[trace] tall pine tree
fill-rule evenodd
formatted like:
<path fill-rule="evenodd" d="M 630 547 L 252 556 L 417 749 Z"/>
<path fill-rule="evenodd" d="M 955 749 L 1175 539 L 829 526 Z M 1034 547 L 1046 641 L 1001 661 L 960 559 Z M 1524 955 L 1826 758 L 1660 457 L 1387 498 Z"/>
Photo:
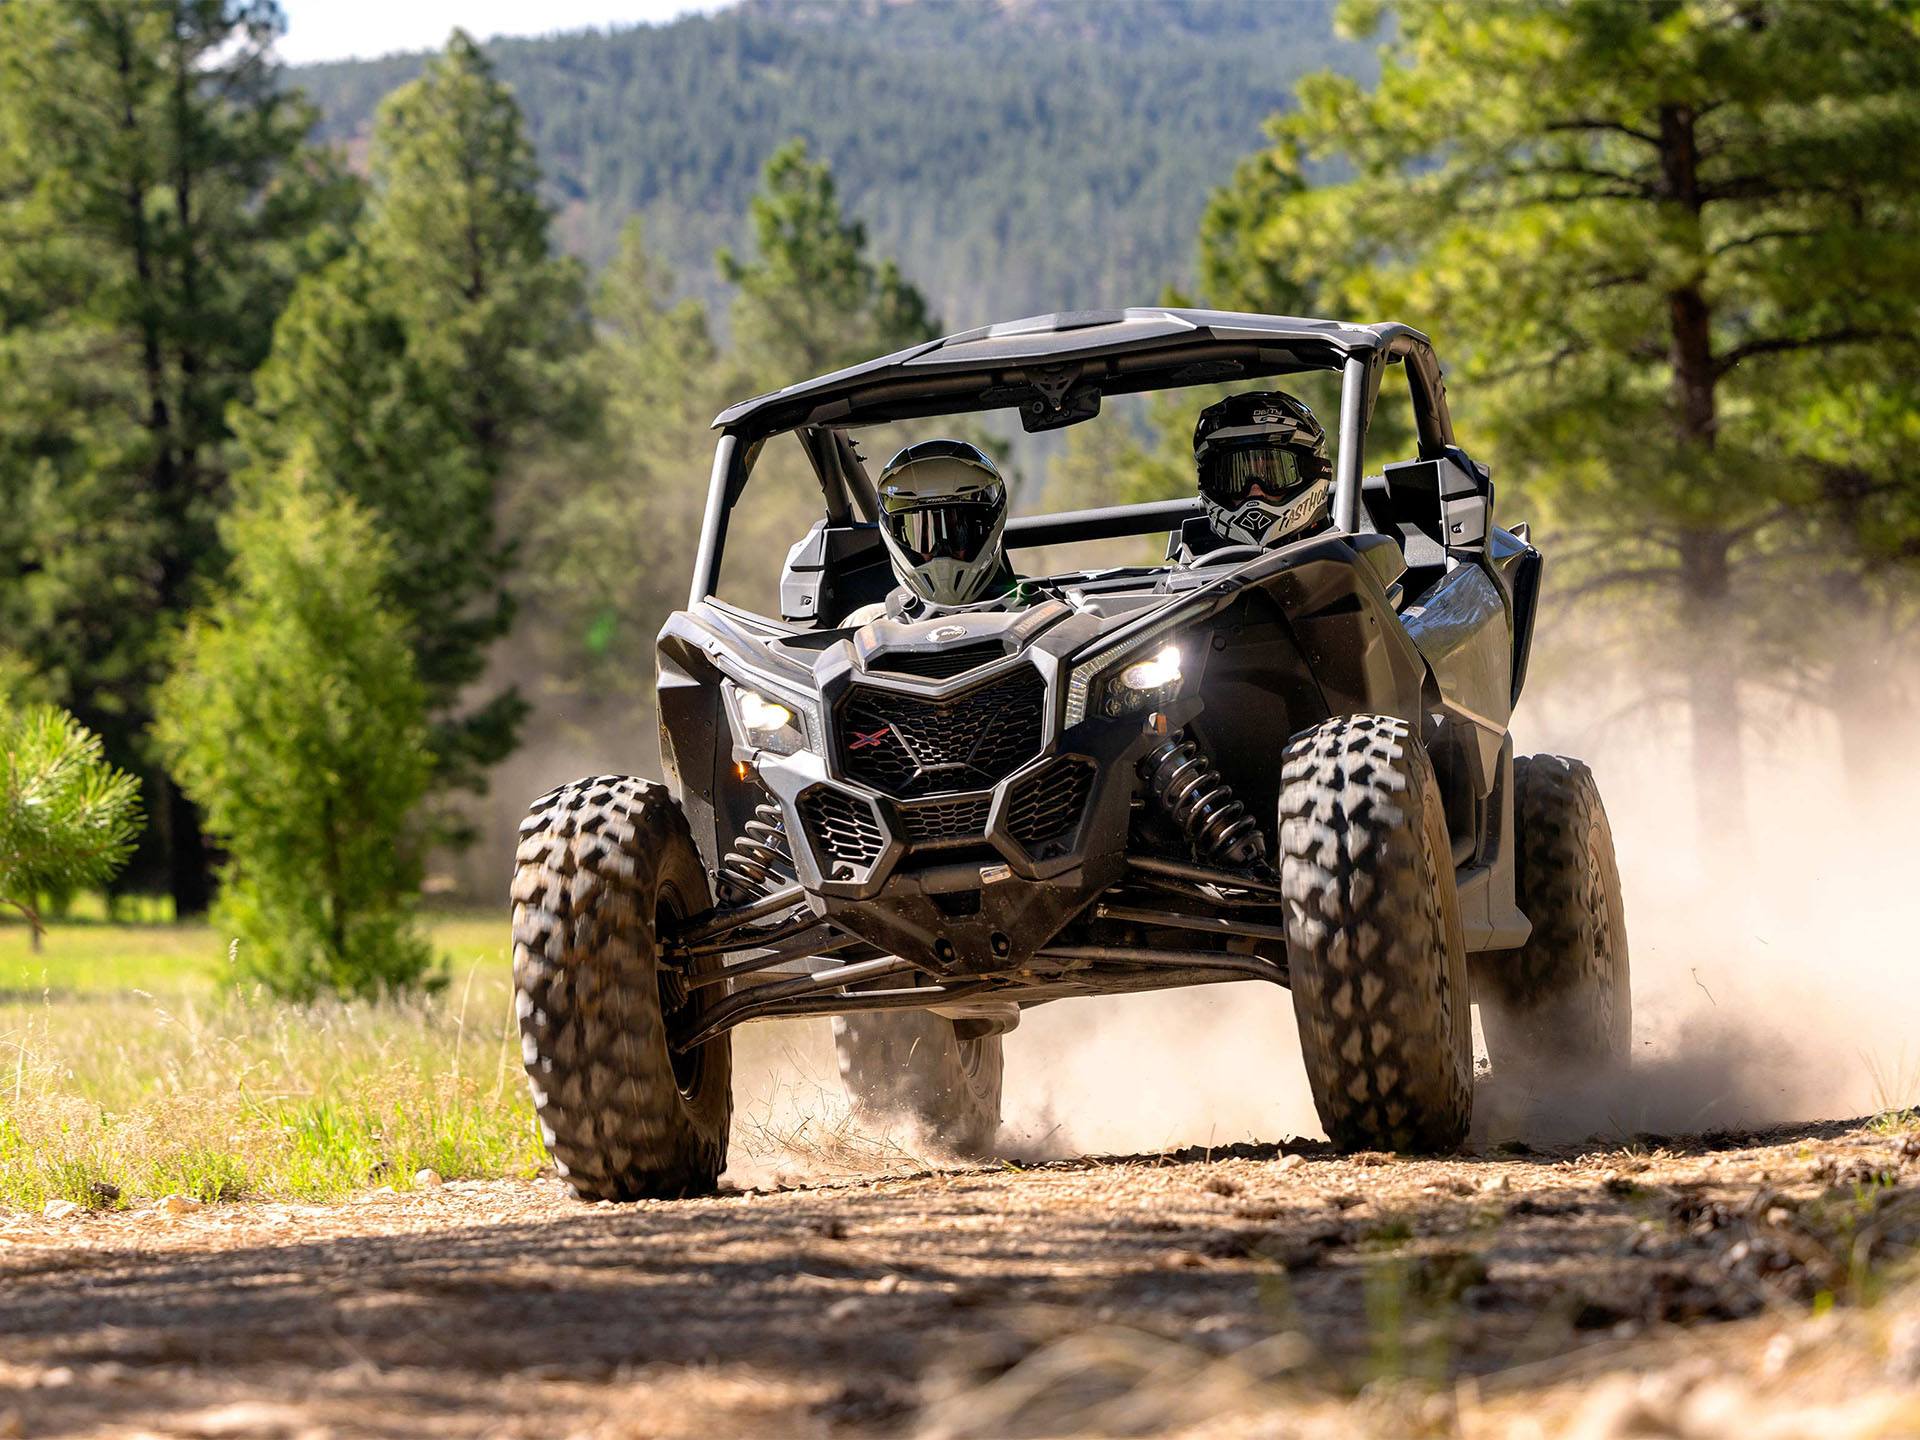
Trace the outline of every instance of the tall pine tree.
<path fill-rule="evenodd" d="M 160 637 L 220 563 L 214 521 L 224 504 L 231 456 L 225 415 L 268 348 L 273 319 L 299 272 L 316 262 L 351 203 L 353 189 L 325 156 L 304 144 L 315 115 L 280 79 L 271 48 L 282 22 L 272 0 L 22 0 L 0 6 L 0 379 L 0 623 L 69 707 L 104 739 L 111 760 L 145 773 L 151 829 L 136 863 L 140 880 L 165 879 L 182 914 L 204 907 L 209 870 L 196 815 L 148 751 L 149 693 L 160 672 Z"/>
<path fill-rule="evenodd" d="M 767 161 L 761 188 L 749 205 L 756 246 L 749 260 L 724 250 L 716 257 L 722 277 L 738 289 L 733 312 L 734 341 L 739 354 L 761 384 L 778 385 L 833 370 L 934 337 L 940 328 L 920 291 L 905 278 L 894 261 L 871 259 L 864 223 L 844 212 L 829 163 L 811 159 L 804 140 L 787 141 Z"/>
<path fill-rule="evenodd" d="M 1846 423 L 1875 394 L 1910 415 L 1920 297 L 1920 11 L 1908 0 L 1583 0 L 1444 0 L 1394 7 L 1349 1 L 1345 23 L 1388 35 L 1376 86 L 1326 74 L 1302 83 L 1300 110 L 1271 122 L 1272 148 L 1249 159 L 1211 207 L 1203 232 L 1203 284 L 1214 303 L 1405 318 L 1430 327 L 1457 368 L 1456 412 L 1470 432 L 1496 441 L 1504 470 L 1584 536 L 1588 593 L 1655 599 L 1678 624 L 1666 648 L 1688 712 L 1702 819 L 1711 834 L 1743 828 L 1743 705 L 1754 666 L 1780 639 L 1754 623 L 1803 624 L 1806 592 L 1877 552 L 1883 565 L 1920 535 L 1883 532 L 1914 517 L 1890 486 L 1909 426 Z"/>
<path fill-rule="evenodd" d="M 549 212 L 537 195 L 538 173 L 519 110 L 477 44 L 457 30 L 443 53 L 382 104 L 372 146 L 372 189 L 366 221 L 354 250 L 300 287 L 278 329 L 253 413 L 240 422 L 254 463 L 271 470 L 298 446 L 308 447 L 322 470 L 376 515 L 395 549 L 394 594 L 411 632 L 418 673 L 431 699 L 433 751 L 441 784 L 483 789 L 487 769 L 511 751 L 527 706 L 511 685 L 476 700 L 491 644 L 511 626 L 514 550 L 497 523 L 503 484 L 545 442 L 579 433 L 591 419 L 593 393 L 584 382 L 579 361 L 589 339 L 581 270 L 552 251 Z"/>
<path fill-rule="evenodd" d="M 651 703 L 654 639 L 667 613 L 684 600 L 688 562 L 697 541 L 713 444 L 710 420 L 733 397 L 737 383 L 712 337 L 705 308 L 698 300 L 676 297 L 673 274 L 647 248 L 638 219 L 624 228 L 618 252 L 600 279 L 594 304 L 595 350 L 589 371 L 601 397 L 601 425 L 583 445 L 554 453 L 516 494 L 517 521 L 528 539 L 524 584 L 549 648 L 560 659 L 550 680 L 558 690 L 627 707 Z"/>

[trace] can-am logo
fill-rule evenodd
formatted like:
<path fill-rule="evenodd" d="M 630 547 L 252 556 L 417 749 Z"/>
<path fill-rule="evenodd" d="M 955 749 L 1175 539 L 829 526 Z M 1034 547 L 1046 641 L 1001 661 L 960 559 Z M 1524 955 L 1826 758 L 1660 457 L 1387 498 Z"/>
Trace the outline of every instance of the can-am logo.
<path fill-rule="evenodd" d="M 958 625 L 941 625 L 928 632 L 928 640 L 935 643 L 941 643 L 963 637 L 969 633 L 965 626 Z"/>

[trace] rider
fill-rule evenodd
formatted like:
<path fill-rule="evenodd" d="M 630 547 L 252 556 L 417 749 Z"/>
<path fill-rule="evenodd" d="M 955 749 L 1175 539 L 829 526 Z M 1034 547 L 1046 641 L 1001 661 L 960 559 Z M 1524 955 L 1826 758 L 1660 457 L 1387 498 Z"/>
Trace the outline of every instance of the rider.
<path fill-rule="evenodd" d="M 1326 527 L 1331 521 L 1332 472 L 1323 428 L 1305 403 L 1281 391 L 1239 393 L 1208 407 L 1199 415 L 1194 434 L 1194 457 L 1207 526 L 1189 525 L 1181 538 L 1190 555 L 1235 545 L 1274 547 Z"/>
<path fill-rule="evenodd" d="M 932 439 L 905 446 L 886 465 L 876 482 L 881 536 L 903 590 L 894 592 L 884 607 L 872 606 L 849 617 L 848 624 L 860 624 L 884 611 L 900 618 L 918 618 L 930 612 L 1003 599 L 1018 585 L 1005 552 L 1006 488 L 992 460 L 975 445 L 956 439 Z"/>

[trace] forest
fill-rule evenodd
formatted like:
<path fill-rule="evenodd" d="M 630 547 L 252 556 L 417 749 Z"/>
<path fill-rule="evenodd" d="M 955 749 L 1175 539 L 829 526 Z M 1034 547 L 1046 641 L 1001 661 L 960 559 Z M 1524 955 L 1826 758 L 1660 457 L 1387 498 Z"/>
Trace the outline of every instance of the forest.
<path fill-rule="evenodd" d="M 60 706 L 140 794 L 116 895 L 162 894 L 180 916 L 218 903 L 267 976 L 294 992 L 401 984 L 428 965 L 408 918 L 421 887 L 481 894 L 524 797 L 585 768 L 645 768 L 655 632 L 683 588 L 716 411 L 731 400 L 1021 309 L 1164 295 L 1256 311 L 1417 319 L 1449 362 L 1459 429 L 1499 477 L 1504 510 L 1552 533 L 1563 603 L 1590 617 L 1581 645 L 1662 639 L 1606 678 L 1608 697 L 1685 735 L 1704 824 L 1742 831 L 1750 785 L 1742 746 L 1784 706 L 1836 716 L 1845 774 L 1865 788 L 1889 756 L 1872 719 L 1909 694 L 1920 500 L 1904 461 L 1916 433 L 1920 49 L 1906 4 L 1341 6 L 1158 6 L 744 5 L 671 25 L 481 46 L 457 31 L 440 54 L 286 72 L 275 56 L 283 16 L 270 0 L 106 0 L 0 8 L 0 672 L 14 705 Z M 1161 495 L 1189 488 L 1190 397 L 1174 397 L 1014 457 L 1022 505 Z M 767 560 L 799 534 L 807 507 L 771 485 L 732 549 Z M 36 910 L 88 879 L 80 871 L 13 883 Z"/>
<path fill-rule="evenodd" d="M 1098 305 L 1151 303 L 1165 286 L 1192 280 L 1197 222 L 1211 186 L 1259 142 L 1263 119 L 1290 104 L 1295 80 L 1321 68 L 1370 74 L 1371 48 L 1335 31 L 1328 0 L 1215 0 L 1201 5 L 1034 3 L 1018 5 L 752 0 L 671 24 L 494 43 L 488 53 L 525 113 L 560 245 L 598 267 L 613 255 L 627 216 L 644 213 L 651 247 L 674 269 L 680 289 L 723 304 L 711 252 L 748 240 L 747 205 L 768 154 L 796 135 L 831 162 L 844 203 L 956 328 L 1010 316 Z M 303 67 L 288 75 L 321 111 L 320 138 L 363 146 L 381 96 L 419 71 L 418 56 Z"/>

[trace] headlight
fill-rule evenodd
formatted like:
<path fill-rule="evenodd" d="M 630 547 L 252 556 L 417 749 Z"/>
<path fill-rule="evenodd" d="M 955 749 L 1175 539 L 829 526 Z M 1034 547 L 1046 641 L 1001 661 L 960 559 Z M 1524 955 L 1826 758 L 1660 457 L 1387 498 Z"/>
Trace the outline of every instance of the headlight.
<path fill-rule="evenodd" d="M 1178 682 L 1182 675 L 1180 651 L 1177 646 L 1169 644 L 1163 647 L 1151 658 L 1135 662 L 1121 670 L 1119 678 L 1121 686 L 1139 692 L 1157 691 Z"/>
<path fill-rule="evenodd" d="M 1075 666 L 1069 678 L 1066 723 L 1071 726 L 1091 716 L 1114 718 L 1159 707 L 1178 699 L 1184 676 L 1182 652 L 1177 644 L 1149 641 L 1115 653 L 1097 654 Z"/>
<path fill-rule="evenodd" d="M 806 737 L 799 718 L 789 706 L 770 700 L 754 691 L 742 688 L 736 691 L 736 714 L 743 740 L 748 747 L 783 755 L 796 753 L 806 747 Z"/>

